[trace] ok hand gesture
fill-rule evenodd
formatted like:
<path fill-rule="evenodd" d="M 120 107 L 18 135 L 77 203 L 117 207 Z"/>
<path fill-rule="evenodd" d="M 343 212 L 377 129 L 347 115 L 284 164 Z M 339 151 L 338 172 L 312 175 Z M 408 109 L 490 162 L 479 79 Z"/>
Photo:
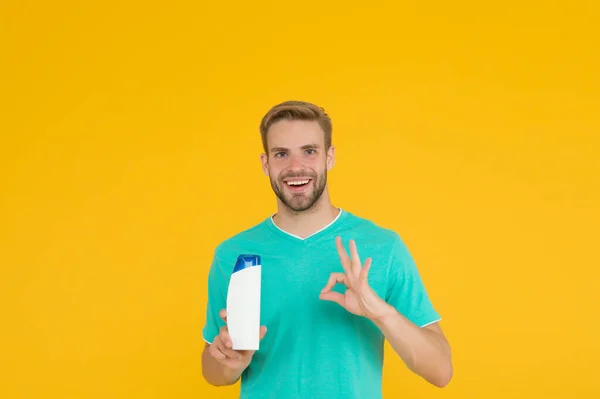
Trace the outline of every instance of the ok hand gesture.
<path fill-rule="evenodd" d="M 356 244 L 354 240 L 350 240 L 350 255 L 349 257 L 343 245 L 340 236 L 336 237 L 336 245 L 340 260 L 345 273 L 331 273 L 329 281 L 320 293 L 320 299 L 335 302 L 353 314 L 366 317 L 373 320 L 384 312 L 387 304 L 372 290 L 368 283 L 368 275 L 372 260 L 371 258 L 367 258 L 363 266 L 361 262 L 357 249 Z M 346 292 L 343 294 L 332 291 L 333 287 L 338 283 L 343 283 L 346 287 Z"/>

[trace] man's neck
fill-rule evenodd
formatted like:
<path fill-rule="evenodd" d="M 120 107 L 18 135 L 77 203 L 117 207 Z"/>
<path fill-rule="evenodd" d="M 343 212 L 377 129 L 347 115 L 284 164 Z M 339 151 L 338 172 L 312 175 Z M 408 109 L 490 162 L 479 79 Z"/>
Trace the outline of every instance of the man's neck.
<path fill-rule="evenodd" d="M 281 229 L 298 237 L 305 238 L 317 232 L 333 222 L 340 212 L 340 209 L 334 206 L 328 201 L 323 201 L 322 203 L 316 204 L 314 208 L 303 212 L 298 213 L 291 211 L 281 204 L 278 207 L 278 211 L 273 217 L 274 223 Z"/>

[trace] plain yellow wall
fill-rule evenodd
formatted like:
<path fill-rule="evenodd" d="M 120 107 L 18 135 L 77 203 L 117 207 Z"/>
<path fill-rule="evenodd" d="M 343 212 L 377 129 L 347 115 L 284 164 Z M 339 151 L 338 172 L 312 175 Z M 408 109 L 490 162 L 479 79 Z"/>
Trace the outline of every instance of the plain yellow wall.
<path fill-rule="evenodd" d="M 335 204 L 399 232 L 412 251 L 454 349 L 455 377 L 449 387 L 439 391 L 408 372 L 388 346 L 384 372 L 386 398 L 600 398 L 598 331 L 600 260 L 596 247 L 599 235 L 600 71 L 597 22 L 600 18 L 598 2 L 575 1 L 563 7 L 540 1 L 481 2 L 469 1 L 335 3 L 318 1 L 191 2 L 47 2 L 3 1 L 0 7 L 0 174 L 0 250 L 2 311 L 0 397 L 9 398 L 235 398 L 239 387 L 212 388 L 202 381 L 200 370 L 207 272 L 214 247 L 225 238 L 262 220 L 275 210 L 274 196 L 260 168 L 258 122 L 270 106 L 288 99 L 311 100 L 327 108 L 333 119 L 338 161 L 329 178 Z"/>

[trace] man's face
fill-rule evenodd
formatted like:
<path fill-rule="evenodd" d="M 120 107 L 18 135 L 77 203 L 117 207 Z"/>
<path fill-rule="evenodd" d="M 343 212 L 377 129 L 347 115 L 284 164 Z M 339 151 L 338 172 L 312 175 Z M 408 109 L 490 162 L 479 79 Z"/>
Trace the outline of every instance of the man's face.
<path fill-rule="evenodd" d="M 311 209 L 321 196 L 326 188 L 327 178 L 327 172 L 333 166 L 334 156 L 334 148 L 330 147 L 329 151 L 325 150 L 324 133 L 316 121 L 282 120 L 272 125 L 267 136 L 268 147 L 269 153 L 261 156 L 264 172 L 270 179 L 272 188 L 279 200 L 292 211 L 299 212 Z"/>

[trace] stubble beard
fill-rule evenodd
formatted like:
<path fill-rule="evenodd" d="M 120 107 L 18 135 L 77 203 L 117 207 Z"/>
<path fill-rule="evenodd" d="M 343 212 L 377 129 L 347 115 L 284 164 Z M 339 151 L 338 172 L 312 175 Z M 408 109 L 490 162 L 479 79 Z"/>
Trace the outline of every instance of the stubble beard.
<path fill-rule="evenodd" d="M 319 201 L 325 189 L 327 181 L 327 170 L 320 175 L 312 177 L 313 191 L 307 194 L 303 193 L 290 193 L 291 197 L 286 197 L 283 187 L 287 184 L 282 179 L 293 176 L 286 176 L 279 179 L 278 181 L 270 177 L 271 186 L 276 196 L 291 214 L 299 214 L 305 212 L 315 211 Z"/>

